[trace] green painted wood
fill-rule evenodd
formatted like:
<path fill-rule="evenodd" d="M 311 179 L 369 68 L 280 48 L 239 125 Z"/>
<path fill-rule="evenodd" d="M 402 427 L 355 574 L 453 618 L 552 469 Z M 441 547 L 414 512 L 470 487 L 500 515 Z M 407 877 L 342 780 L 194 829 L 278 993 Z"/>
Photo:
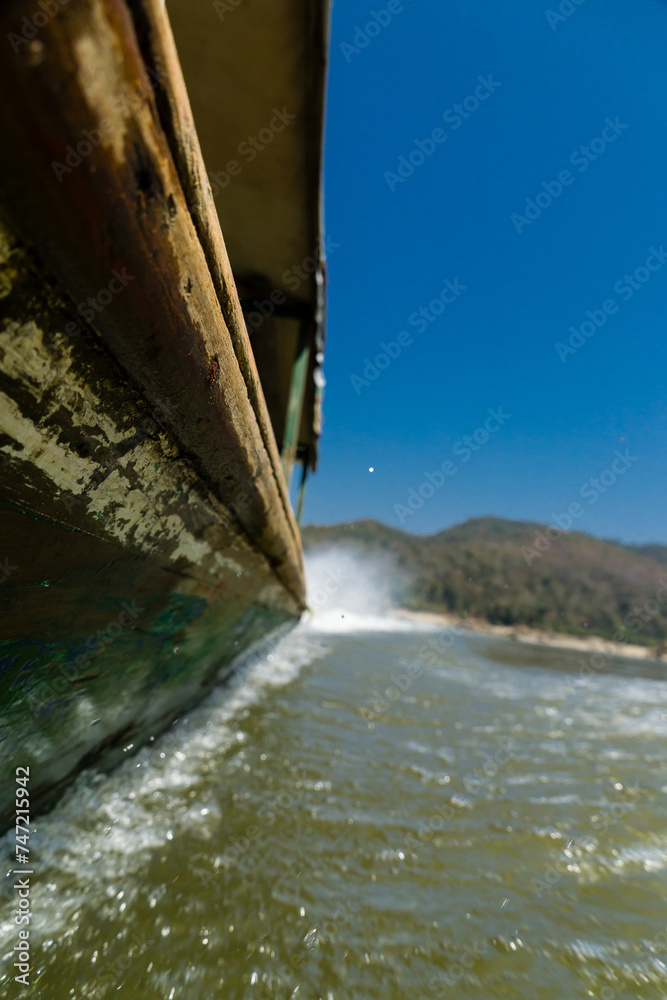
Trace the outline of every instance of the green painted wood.
<path fill-rule="evenodd" d="M 310 354 L 310 348 L 306 325 L 302 323 L 293 367 L 288 402 L 282 453 L 282 459 L 285 476 L 289 484 L 295 460 L 299 436 Z"/>

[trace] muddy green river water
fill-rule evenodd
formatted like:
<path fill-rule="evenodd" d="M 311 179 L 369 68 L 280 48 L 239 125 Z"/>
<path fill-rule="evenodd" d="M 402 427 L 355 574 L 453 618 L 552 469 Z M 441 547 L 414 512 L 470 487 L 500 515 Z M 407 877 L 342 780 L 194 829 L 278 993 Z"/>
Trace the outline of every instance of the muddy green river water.
<path fill-rule="evenodd" d="M 301 625 L 202 706 L 109 775 L 85 774 L 52 813 L 37 820 L 32 838 L 31 986 L 14 983 L 14 875 L 4 879 L 1 911 L 2 995 L 59 1000 L 122 997 L 138 1000 L 252 1000 L 270 997 L 306 1000 L 494 1000 L 499 997 L 526 1000 L 657 1000 L 667 995 L 667 683 L 624 660 L 611 672 L 578 673 L 581 656 L 461 633 L 438 642 L 439 633 L 392 620 L 333 613 Z M 12 869 L 13 834 L 1 841 L 5 871 Z"/>

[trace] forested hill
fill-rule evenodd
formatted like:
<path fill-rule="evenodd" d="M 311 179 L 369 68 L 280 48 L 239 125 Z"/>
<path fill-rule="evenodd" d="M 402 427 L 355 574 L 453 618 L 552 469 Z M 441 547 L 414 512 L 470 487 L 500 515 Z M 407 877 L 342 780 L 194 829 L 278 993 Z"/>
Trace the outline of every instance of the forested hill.
<path fill-rule="evenodd" d="M 655 543 L 623 546 L 631 551 L 648 558 L 667 566 L 667 546 Z"/>
<path fill-rule="evenodd" d="M 470 520 L 431 536 L 415 536 L 370 520 L 330 526 L 306 526 L 302 533 L 305 551 L 342 543 L 369 555 L 378 554 L 390 561 L 397 584 L 397 599 L 405 606 L 417 610 L 444 611 L 506 625 L 522 624 L 540 629 L 585 635 L 595 634 L 617 640 L 662 647 L 667 639 L 667 547 L 659 545 L 625 546 L 615 542 L 602 541 L 582 533 L 559 533 L 542 525 L 489 517 Z"/>

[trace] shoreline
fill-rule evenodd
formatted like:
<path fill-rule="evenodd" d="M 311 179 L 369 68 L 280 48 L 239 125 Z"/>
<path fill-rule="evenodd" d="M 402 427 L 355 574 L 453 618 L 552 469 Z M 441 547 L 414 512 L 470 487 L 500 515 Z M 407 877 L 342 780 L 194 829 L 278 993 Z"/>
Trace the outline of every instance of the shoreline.
<path fill-rule="evenodd" d="M 445 613 L 423 612 L 402 608 L 393 608 L 390 613 L 394 616 L 418 623 L 462 629 L 479 634 L 514 640 L 527 645 L 546 646 L 551 648 L 590 653 L 600 653 L 610 657 L 647 660 L 667 663 L 667 654 L 658 654 L 655 648 L 623 643 L 619 644 L 595 635 L 588 637 L 542 631 L 523 625 L 495 625 L 482 619 L 464 618 Z"/>

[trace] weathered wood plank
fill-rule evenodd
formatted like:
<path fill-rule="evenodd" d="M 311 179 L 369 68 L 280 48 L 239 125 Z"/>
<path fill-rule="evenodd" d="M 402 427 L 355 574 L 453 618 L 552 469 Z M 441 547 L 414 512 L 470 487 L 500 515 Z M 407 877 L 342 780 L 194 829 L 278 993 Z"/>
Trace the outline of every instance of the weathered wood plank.
<path fill-rule="evenodd" d="M 167 31 L 157 4 L 116 0 L 79 0 L 60 9 L 0 64 L 0 130 L 0 273 L 0 556 L 14 568 L 0 585 L 0 827 L 11 812 L 9 772 L 17 760 L 35 766 L 34 804 L 46 803 L 86 763 L 113 763 L 122 757 L 123 744 L 139 744 L 200 698 L 248 645 L 279 625 L 295 621 L 303 608 L 304 586 L 300 546 L 223 245 L 209 196 L 199 189 L 202 169 Z M 0 31 L 20 33 L 25 3 L 9 0 L 0 8 Z M 152 84 L 156 69 L 167 80 L 157 101 Z"/>
<path fill-rule="evenodd" d="M 0 103 L 0 125 L 4 140 L 0 157 L 0 202 L 20 235 L 38 251 L 45 265 L 79 305 L 91 297 L 106 300 L 92 318 L 94 328 L 153 408 L 158 408 L 182 449 L 224 503 L 235 504 L 241 524 L 254 544 L 266 553 L 284 585 L 302 602 L 304 590 L 298 537 L 286 508 L 280 468 L 275 465 L 275 449 L 267 446 L 243 376 L 207 260 L 161 120 L 129 8 L 120 0 L 82 0 L 59 11 L 39 32 L 39 37 L 0 64 L 0 87 L 13 98 Z M 10 1 L 0 10 L 0 28 L 5 34 L 16 30 L 25 7 Z"/>
<path fill-rule="evenodd" d="M 201 698 L 246 647 L 276 625 L 296 620 L 301 607 L 272 571 L 267 558 L 249 540 L 228 508 L 209 490 L 176 442 L 87 324 L 23 245 L 0 227 L 0 562 L 7 567 L 0 580 L 0 830 L 11 817 L 13 772 L 18 762 L 35 768 L 31 791 L 35 809 L 49 802 L 85 762 L 115 763 L 130 742 L 137 746 Z M 75 316 L 79 331 L 72 337 L 64 332 Z"/>
<path fill-rule="evenodd" d="M 222 233 L 205 166 L 186 88 L 171 29 L 160 0 L 143 0 L 133 5 L 136 29 L 144 58 L 152 71 L 151 79 L 160 83 L 155 90 L 156 103 L 192 218 L 205 254 L 211 276 L 265 446 L 275 470 L 282 464 L 268 412 Z M 297 539 L 298 535 L 284 477 L 277 476 L 277 485 L 282 498 L 286 516 Z"/>

